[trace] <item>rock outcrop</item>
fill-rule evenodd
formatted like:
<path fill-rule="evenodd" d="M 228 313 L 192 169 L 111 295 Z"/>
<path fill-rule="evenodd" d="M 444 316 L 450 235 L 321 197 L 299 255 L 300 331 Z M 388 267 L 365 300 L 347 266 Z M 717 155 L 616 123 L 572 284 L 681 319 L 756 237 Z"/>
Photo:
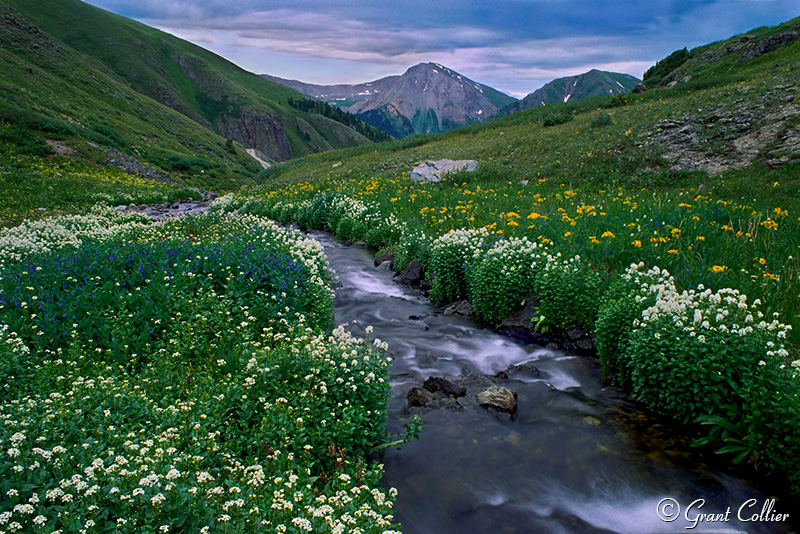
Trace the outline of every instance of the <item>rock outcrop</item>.
<path fill-rule="evenodd" d="M 457 160 L 441 159 L 443 160 L 429 161 L 414 167 L 410 177 L 412 181 L 419 182 L 440 182 L 448 173 L 461 172 L 473 172 L 477 170 L 479 166 L 478 162 L 474 160 Z"/>
<path fill-rule="evenodd" d="M 222 136 L 238 141 L 244 146 L 253 147 L 271 159 L 278 161 L 284 161 L 292 157 L 292 150 L 281 118 L 272 110 L 256 108 L 243 108 L 239 116 L 221 115 L 217 118 L 216 128 Z"/>
<path fill-rule="evenodd" d="M 755 98 L 737 95 L 738 88 L 729 90 L 730 99 L 723 104 L 710 106 L 658 121 L 653 128 L 643 134 L 639 146 L 657 150 L 675 171 L 702 170 L 713 176 L 731 169 L 744 168 L 757 158 L 771 167 L 800 159 L 800 129 L 796 126 L 800 116 L 800 88 L 794 85 L 784 84 L 772 87 Z"/>

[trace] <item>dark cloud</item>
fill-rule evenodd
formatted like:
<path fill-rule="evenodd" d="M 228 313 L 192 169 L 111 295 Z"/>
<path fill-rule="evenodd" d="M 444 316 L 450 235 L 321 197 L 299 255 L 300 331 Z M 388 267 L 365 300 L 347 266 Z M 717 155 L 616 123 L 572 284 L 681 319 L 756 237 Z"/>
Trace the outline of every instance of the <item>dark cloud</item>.
<path fill-rule="evenodd" d="M 760 25 L 779 23 L 800 14 L 798 0 L 494 0 L 407 0 L 392 2 L 385 0 L 295 0 L 290 3 L 273 0 L 86 0 L 91 4 L 169 31 L 215 51 L 253 71 L 323 83 L 366 81 L 388 74 L 397 74 L 419 61 L 438 61 L 476 80 L 522 97 L 555 77 L 584 72 L 592 68 L 621 71 L 640 76 L 647 67 L 677 48 L 691 47 L 728 37 Z"/>

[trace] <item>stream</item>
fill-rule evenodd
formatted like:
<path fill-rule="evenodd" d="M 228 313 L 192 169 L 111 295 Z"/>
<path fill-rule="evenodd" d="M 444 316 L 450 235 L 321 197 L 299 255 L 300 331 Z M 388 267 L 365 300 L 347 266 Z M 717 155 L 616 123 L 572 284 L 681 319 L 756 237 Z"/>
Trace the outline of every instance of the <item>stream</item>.
<path fill-rule="evenodd" d="M 388 425 L 395 434 L 404 435 L 404 424 L 411 420 L 406 401 L 407 392 L 431 376 L 446 377 L 467 374 L 494 375 L 514 365 L 534 366 L 539 372 L 509 372 L 502 385 L 518 393 L 518 408 L 513 420 L 504 419 L 471 401 L 458 410 L 438 409 L 422 413 L 423 429 L 419 439 L 384 452 L 384 486 L 398 488 L 395 517 L 406 534 L 533 533 L 561 534 L 702 532 L 706 533 L 789 533 L 793 529 L 777 516 L 793 512 L 785 501 L 774 501 L 742 480 L 703 464 L 701 456 L 661 423 L 611 388 L 604 388 L 597 360 L 520 343 L 478 326 L 470 319 L 438 314 L 423 295 L 393 282 L 393 271 L 375 269 L 372 255 L 363 248 L 341 244 L 328 234 L 313 231 L 311 235 L 323 244 L 330 265 L 339 278 L 334 305 L 337 324 L 348 323 L 353 333 L 366 338 L 364 327 L 373 325 L 372 337 L 388 343 L 392 360 Z M 473 400 L 477 390 L 468 386 L 465 401 Z"/>

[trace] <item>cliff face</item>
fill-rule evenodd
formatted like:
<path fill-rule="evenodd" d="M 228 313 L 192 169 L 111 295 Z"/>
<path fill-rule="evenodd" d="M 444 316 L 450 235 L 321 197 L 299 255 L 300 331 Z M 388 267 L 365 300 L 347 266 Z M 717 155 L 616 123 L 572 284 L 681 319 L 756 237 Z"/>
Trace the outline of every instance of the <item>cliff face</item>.
<path fill-rule="evenodd" d="M 277 114 L 271 110 L 254 108 L 243 108 L 238 115 L 219 115 L 216 120 L 216 128 L 222 136 L 238 141 L 244 145 L 258 150 L 273 160 L 282 161 L 289 159 L 293 154 L 289 140 L 285 130 L 283 122 Z"/>

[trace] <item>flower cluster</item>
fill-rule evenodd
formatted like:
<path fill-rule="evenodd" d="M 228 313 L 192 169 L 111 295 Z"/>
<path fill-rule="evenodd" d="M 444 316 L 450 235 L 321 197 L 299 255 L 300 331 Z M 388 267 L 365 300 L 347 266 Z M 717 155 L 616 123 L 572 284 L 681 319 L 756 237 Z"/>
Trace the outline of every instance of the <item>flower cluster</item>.
<path fill-rule="evenodd" d="M 486 228 L 476 229 L 453 230 L 444 235 L 437 238 L 431 243 L 429 263 L 434 279 L 432 295 L 435 299 L 450 302 L 466 296 L 467 288 L 467 268 L 489 248 L 493 237 Z"/>
<path fill-rule="evenodd" d="M 24 223 L 20 226 L 0 230 L 0 269 L 6 264 L 20 261 L 31 254 L 43 254 L 66 247 L 77 248 L 86 240 L 109 240 L 121 235 L 129 235 L 149 227 L 149 219 L 144 215 L 137 213 L 120 213 L 106 206 L 97 204 L 89 215 L 70 215 Z"/>

